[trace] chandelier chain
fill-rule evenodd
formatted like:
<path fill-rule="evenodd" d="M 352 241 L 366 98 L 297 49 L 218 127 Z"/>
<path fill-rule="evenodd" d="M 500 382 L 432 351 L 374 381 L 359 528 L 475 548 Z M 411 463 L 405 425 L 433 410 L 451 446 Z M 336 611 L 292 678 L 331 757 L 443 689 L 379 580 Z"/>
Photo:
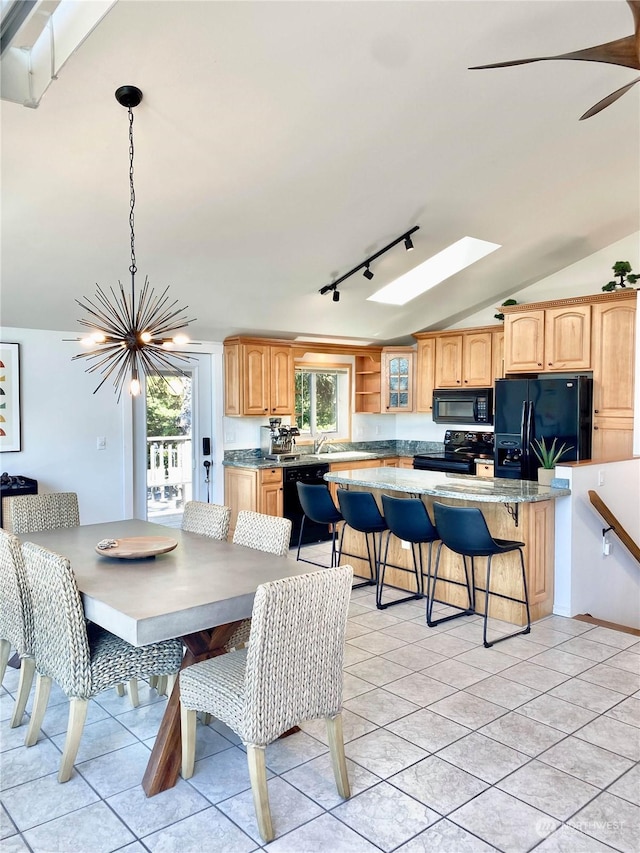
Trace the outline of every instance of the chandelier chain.
<path fill-rule="evenodd" d="M 132 108 L 128 107 L 129 121 L 129 173 L 130 195 L 130 206 L 129 219 L 130 231 L 131 253 L 131 264 L 129 268 L 130 273 L 134 276 L 137 271 L 135 251 L 135 240 L 134 221 L 135 199 L 134 176 L 134 150 L 133 127 L 134 116 Z"/>

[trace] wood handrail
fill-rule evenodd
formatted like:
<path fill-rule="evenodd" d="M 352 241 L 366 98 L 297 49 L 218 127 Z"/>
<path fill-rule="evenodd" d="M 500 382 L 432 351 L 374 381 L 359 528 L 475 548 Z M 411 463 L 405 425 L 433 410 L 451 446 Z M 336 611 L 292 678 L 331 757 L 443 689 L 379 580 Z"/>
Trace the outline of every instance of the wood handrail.
<path fill-rule="evenodd" d="M 635 542 L 601 498 L 595 491 L 589 489 L 588 493 L 590 502 L 624 545 L 636 561 L 640 562 L 640 548 Z"/>

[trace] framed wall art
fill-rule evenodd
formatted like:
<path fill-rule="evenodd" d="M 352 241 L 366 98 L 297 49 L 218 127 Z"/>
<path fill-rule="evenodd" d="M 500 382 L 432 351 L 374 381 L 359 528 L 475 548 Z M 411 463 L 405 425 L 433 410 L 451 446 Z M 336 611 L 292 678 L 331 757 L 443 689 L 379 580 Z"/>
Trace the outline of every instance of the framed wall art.
<path fill-rule="evenodd" d="M 20 396 L 20 345 L 16 343 L 10 343 L 0 342 L 0 452 L 21 451 L 21 419 Z"/>

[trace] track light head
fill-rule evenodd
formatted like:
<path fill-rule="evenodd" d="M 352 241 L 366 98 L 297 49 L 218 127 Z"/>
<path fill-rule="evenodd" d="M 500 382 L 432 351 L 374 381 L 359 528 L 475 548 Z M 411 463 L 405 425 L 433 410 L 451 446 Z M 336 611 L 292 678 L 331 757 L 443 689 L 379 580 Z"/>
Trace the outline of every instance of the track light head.
<path fill-rule="evenodd" d="M 336 303 L 340 301 L 340 292 L 336 289 L 334 289 L 332 298 L 333 302 L 337 302 Z"/>
<path fill-rule="evenodd" d="M 409 234 L 405 235 L 404 243 L 406 251 L 410 251 L 414 249 L 414 247 L 413 243 Z"/>
<path fill-rule="evenodd" d="M 366 266 L 365 272 L 364 270 L 363 275 L 366 279 L 370 280 L 374 277 L 374 273 L 370 270 L 369 265 L 368 263 Z"/>

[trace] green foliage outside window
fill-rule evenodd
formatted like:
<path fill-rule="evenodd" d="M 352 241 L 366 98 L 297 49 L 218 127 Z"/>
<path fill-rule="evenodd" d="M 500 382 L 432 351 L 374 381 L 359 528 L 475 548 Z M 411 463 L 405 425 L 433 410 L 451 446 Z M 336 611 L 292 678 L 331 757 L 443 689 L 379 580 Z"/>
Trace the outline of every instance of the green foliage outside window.
<path fill-rule="evenodd" d="M 338 427 L 338 371 L 315 371 L 299 369 L 295 373 L 296 411 L 296 424 L 302 433 L 313 434 L 320 432 L 327 433 L 336 432 Z"/>
<path fill-rule="evenodd" d="M 147 436 L 170 436 L 189 435 L 191 427 L 191 378 L 169 376 L 165 378 L 161 376 L 152 376 L 147 378 Z"/>

